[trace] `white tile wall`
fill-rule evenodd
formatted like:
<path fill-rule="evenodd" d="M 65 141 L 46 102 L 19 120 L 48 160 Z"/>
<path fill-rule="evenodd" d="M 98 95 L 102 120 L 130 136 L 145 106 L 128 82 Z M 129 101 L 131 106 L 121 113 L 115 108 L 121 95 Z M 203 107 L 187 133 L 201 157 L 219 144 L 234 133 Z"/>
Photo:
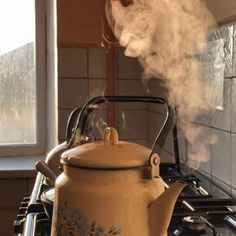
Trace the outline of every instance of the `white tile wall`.
<path fill-rule="evenodd" d="M 104 49 L 89 49 L 88 52 L 88 74 L 89 78 L 106 78 L 106 50 Z"/>
<path fill-rule="evenodd" d="M 87 101 L 89 88 L 88 87 L 88 79 L 66 79 L 62 78 L 64 79 L 59 79 L 58 86 L 58 96 L 59 108 L 62 109 L 73 109 L 77 107 L 82 106 Z"/>
<path fill-rule="evenodd" d="M 119 134 L 121 139 L 139 139 L 144 140 L 142 139 L 147 139 L 147 123 L 148 123 L 146 110 L 121 110 L 119 113 Z"/>
<path fill-rule="evenodd" d="M 180 158 L 180 162 L 182 163 L 186 163 L 187 158 L 186 141 L 186 140 L 183 134 L 182 128 L 180 127 L 180 123 L 177 119 L 178 136 L 179 153 Z"/>
<path fill-rule="evenodd" d="M 203 171 L 203 173 L 208 174 L 214 183 L 224 191 L 230 194 L 236 198 L 236 154 L 236 132 L 236 106 L 234 101 L 236 100 L 236 79 L 225 79 L 224 96 L 224 111 L 216 111 L 211 115 L 209 124 L 209 113 L 201 120 L 197 120 L 198 123 L 202 123 L 205 131 L 210 130 L 214 134 L 218 135 L 218 140 L 217 144 L 211 146 L 211 158 L 208 162 L 200 164 L 200 171 Z M 190 147 L 188 145 L 188 152 Z"/>
<path fill-rule="evenodd" d="M 106 50 L 104 49 L 88 49 L 88 77 L 91 78 L 106 78 Z"/>
<path fill-rule="evenodd" d="M 215 110 L 212 114 L 211 123 L 212 127 L 214 127 L 228 131 L 230 131 L 231 115 L 231 95 L 232 83 L 230 79 L 225 79 L 224 86 L 224 107 L 223 111 L 217 110 Z"/>
<path fill-rule="evenodd" d="M 146 93 L 145 92 L 143 84 L 141 80 L 140 79 L 134 80 L 135 79 L 128 80 L 124 79 L 119 81 L 119 95 L 134 95 L 145 96 Z"/>
<path fill-rule="evenodd" d="M 118 81 L 118 94 L 123 96 L 127 95 L 134 96 L 145 96 L 145 93 L 142 81 L 139 79 L 132 79 L 126 80 L 128 79 L 123 79 Z M 146 109 L 147 105 L 146 103 L 120 103 L 119 107 L 121 108 L 119 109 Z"/>
<path fill-rule="evenodd" d="M 231 184 L 234 189 L 236 189 L 236 136 L 235 134 L 231 134 Z"/>
<path fill-rule="evenodd" d="M 193 127 L 199 128 L 201 133 L 199 138 L 198 141 L 192 144 L 188 143 L 187 149 L 188 161 L 192 166 L 193 164 L 195 168 L 198 168 L 206 173 L 207 173 L 211 175 L 212 170 L 212 166 L 211 161 L 212 161 L 211 148 L 209 145 L 206 153 L 208 154 L 205 156 L 200 156 L 201 154 L 201 148 L 202 142 L 200 141 L 205 139 L 205 137 L 209 137 L 211 136 L 213 131 L 212 130 L 211 128 L 200 126 L 202 125 L 196 125 Z"/>
<path fill-rule="evenodd" d="M 211 113 L 209 112 L 201 111 L 203 112 L 199 112 L 199 114 L 194 120 L 195 123 L 204 125 L 209 126 L 211 126 Z"/>
<path fill-rule="evenodd" d="M 118 78 L 121 79 L 135 79 L 139 78 L 140 80 L 143 70 L 139 63 L 138 63 L 137 59 L 128 57 L 125 57 L 123 53 L 123 50 L 120 50 L 118 54 Z"/>
<path fill-rule="evenodd" d="M 218 140 L 217 144 L 213 145 L 212 148 L 212 176 L 213 176 L 225 183 L 229 185 L 231 184 L 230 177 L 231 166 L 230 165 L 230 133 L 224 131 L 216 130 L 214 128 L 213 132 L 218 136 Z"/>
<path fill-rule="evenodd" d="M 236 133 L 236 78 L 235 78 L 233 79 L 232 80 L 232 106 L 231 121 L 231 132 Z M 235 64 L 235 72 L 236 70 L 236 63 Z M 236 59 L 234 60 L 236 61 Z"/>
<path fill-rule="evenodd" d="M 89 97 L 92 98 L 96 96 L 102 96 L 106 95 L 107 88 L 106 81 L 105 79 L 89 79 Z"/>
<path fill-rule="evenodd" d="M 148 111 L 148 137 L 151 142 L 153 142 L 155 139 L 162 126 L 165 119 L 165 116 L 151 111 Z"/>
<path fill-rule="evenodd" d="M 58 50 L 58 73 L 59 77 L 73 77 L 78 78 L 78 77 L 82 78 L 86 78 L 88 76 L 88 72 L 87 53 L 88 53 L 87 49 L 73 48 L 62 48 Z"/>

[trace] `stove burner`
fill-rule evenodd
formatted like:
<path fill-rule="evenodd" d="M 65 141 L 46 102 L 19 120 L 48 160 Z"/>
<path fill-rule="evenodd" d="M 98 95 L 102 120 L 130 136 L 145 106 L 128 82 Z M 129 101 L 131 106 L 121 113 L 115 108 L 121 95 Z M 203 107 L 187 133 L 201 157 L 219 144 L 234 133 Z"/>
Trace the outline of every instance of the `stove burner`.
<path fill-rule="evenodd" d="M 182 221 L 184 225 L 188 230 L 195 231 L 204 231 L 206 227 L 206 223 L 204 222 L 200 216 L 187 216 L 183 218 Z"/>

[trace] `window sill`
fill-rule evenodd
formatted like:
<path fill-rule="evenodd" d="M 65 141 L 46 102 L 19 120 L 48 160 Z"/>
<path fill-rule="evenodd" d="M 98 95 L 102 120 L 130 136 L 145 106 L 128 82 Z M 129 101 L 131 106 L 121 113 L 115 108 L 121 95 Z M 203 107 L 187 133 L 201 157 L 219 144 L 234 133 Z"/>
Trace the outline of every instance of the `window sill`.
<path fill-rule="evenodd" d="M 5 178 L 9 179 L 14 178 L 14 179 L 19 178 L 32 178 L 36 177 L 37 172 L 35 168 L 35 165 L 37 161 L 46 159 L 45 158 L 45 156 L 27 156 L 23 157 L 0 157 L 0 178 Z"/>

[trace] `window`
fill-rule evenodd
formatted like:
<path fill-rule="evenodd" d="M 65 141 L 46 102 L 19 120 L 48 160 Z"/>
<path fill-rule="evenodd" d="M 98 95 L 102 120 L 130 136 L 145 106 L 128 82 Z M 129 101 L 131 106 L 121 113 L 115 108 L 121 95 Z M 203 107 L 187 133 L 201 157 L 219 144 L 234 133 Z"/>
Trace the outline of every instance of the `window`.
<path fill-rule="evenodd" d="M 0 41 L 0 156 L 38 154 L 42 154 L 45 150 L 45 127 L 46 123 L 45 108 L 46 98 L 45 79 L 45 28 L 44 1 L 40 0 L 0 0 L 0 30 L 1 34 Z"/>

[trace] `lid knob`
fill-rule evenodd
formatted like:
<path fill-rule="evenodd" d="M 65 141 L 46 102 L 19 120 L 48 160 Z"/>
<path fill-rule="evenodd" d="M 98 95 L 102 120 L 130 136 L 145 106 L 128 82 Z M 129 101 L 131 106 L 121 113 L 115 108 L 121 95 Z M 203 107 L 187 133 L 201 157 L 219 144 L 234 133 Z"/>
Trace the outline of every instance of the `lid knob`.
<path fill-rule="evenodd" d="M 119 140 L 118 135 L 118 134 L 117 130 L 113 127 L 107 127 L 106 129 L 105 127 L 104 134 L 104 139 L 103 137 L 104 144 L 108 144 L 117 145 Z"/>

